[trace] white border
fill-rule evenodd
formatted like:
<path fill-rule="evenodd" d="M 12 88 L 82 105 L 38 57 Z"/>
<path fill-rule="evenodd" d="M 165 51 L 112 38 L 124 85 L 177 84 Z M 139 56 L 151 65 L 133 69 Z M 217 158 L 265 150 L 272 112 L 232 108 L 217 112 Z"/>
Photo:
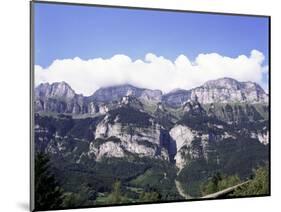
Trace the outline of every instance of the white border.
<path fill-rule="evenodd" d="M 0 126 L 1 132 L 0 147 L 0 161 L 1 165 L 0 184 L 0 211 L 27 211 L 29 199 L 29 2 L 26 0 L 7 0 L 1 2 L 0 13 L 0 35 L 1 81 L 0 85 L 1 97 L 0 109 L 1 113 Z M 278 211 L 281 207 L 281 182 L 281 152 L 281 137 L 279 133 L 280 129 L 281 109 L 281 99 L 280 95 L 281 87 L 281 66 L 280 62 L 281 34 L 280 26 L 281 16 L 279 2 L 275 0 L 201 0 L 89 0 L 67 0 L 67 2 L 100 4 L 177 9 L 220 12 L 271 15 L 272 34 L 271 39 L 271 64 L 272 126 L 271 136 L 272 152 L 272 197 L 226 200 L 222 200 L 164 204 L 150 205 L 86 209 L 80 209 L 83 211 L 110 211 L 121 212 L 152 210 L 171 211 L 175 210 L 182 211 L 214 211 L 218 212 L 245 211 Z"/>

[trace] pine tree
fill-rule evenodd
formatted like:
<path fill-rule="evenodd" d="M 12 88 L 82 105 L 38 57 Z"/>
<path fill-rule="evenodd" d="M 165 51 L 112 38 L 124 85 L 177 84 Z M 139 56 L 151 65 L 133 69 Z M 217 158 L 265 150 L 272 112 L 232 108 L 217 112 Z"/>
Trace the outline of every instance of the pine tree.
<path fill-rule="evenodd" d="M 140 201 L 143 202 L 155 202 L 160 200 L 160 196 L 159 193 L 155 192 L 156 191 L 149 192 L 145 192 L 143 191 L 140 195 Z"/>
<path fill-rule="evenodd" d="M 36 210 L 40 210 L 57 209 L 61 207 L 62 201 L 63 200 L 62 193 L 62 189 L 61 189 L 59 184 L 56 180 L 54 175 L 50 172 L 50 160 L 48 156 L 46 154 L 42 153 L 37 153 L 35 159 L 35 206 Z"/>
<path fill-rule="evenodd" d="M 232 196 L 243 196 L 262 195 L 268 195 L 269 193 L 269 169 L 267 164 L 265 167 L 260 167 L 256 169 L 254 174 L 255 174 L 254 178 L 247 184 L 235 190 Z"/>
<path fill-rule="evenodd" d="M 121 185 L 120 181 L 116 181 L 113 185 L 113 192 L 111 194 L 111 202 L 112 204 L 116 204 L 121 203 L 122 199 L 121 194 Z"/>

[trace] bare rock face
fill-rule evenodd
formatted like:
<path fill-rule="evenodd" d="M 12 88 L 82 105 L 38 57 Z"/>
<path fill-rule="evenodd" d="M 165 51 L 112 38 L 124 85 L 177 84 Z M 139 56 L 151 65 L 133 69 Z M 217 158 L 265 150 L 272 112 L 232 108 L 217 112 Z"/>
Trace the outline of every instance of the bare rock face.
<path fill-rule="evenodd" d="M 35 96 L 38 97 L 57 98 L 62 98 L 69 99 L 74 98 L 76 94 L 75 93 L 73 89 L 65 82 L 58 82 L 51 84 L 47 83 L 41 84 L 35 89 Z"/>
<path fill-rule="evenodd" d="M 190 145 L 193 140 L 195 136 L 195 134 L 192 130 L 192 129 L 186 126 L 181 125 L 177 125 L 171 129 L 169 133 L 172 139 L 176 141 L 176 145 L 177 151 L 179 151 L 183 145 Z"/>
<path fill-rule="evenodd" d="M 198 135 L 198 132 L 186 126 L 181 125 L 177 125 L 171 129 L 169 133 L 170 133 L 171 138 L 176 142 L 177 152 L 174 158 L 175 160 L 176 166 L 180 169 L 181 169 L 185 166 L 192 160 L 203 158 L 207 159 L 207 147 L 209 138 L 208 135 L 201 135 L 203 134 Z M 195 148 L 195 147 L 199 147 L 200 148 Z"/>
<path fill-rule="evenodd" d="M 177 152 L 174 158 L 175 160 L 176 166 L 180 169 L 181 169 L 186 165 L 187 161 L 186 153 L 182 147 L 186 146 L 190 146 L 192 141 L 194 140 L 194 136 L 195 136 L 194 132 L 188 127 L 180 125 L 177 125 L 171 129 L 169 133 L 172 139 L 175 141 L 176 145 Z"/>
<path fill-rule="evenodd" d="M 35 109 L 37 113 L 42 111 L 46 112 L 59 113 L 68 113 L 73 114 L 92 113 L 93 105 L 87 105 L 84 97 L 75 93 L 73 89 L 65 82 L 59 82 L 51 84 L 47 83 L 41 84 L 35 88 Z"/>
<path fill-rule="evenodd" d="M 265 145 L 269 144 L 269 132 L 268 131 L 265 133 L 259 133 L 258 135 L 258 139 L 260 142 L 261 143 Z"/>
<path fill-rule="evenodd" d="M 161 100 L 162 92 L 159 90 L 154 90 L 138 88 L 128 84 L 123 85 L 101 88 L 99 89 L 90 97 L 93 99 L 98 102 L 104 102 L 117 101 L 123 97 L 126 96 L 134 96 L 141 99 L 148 100 L 160 101 Z"/>
<path fill-rule="evenodd" d="M 215 125 L 209 126 L 222 131 L 219 133 L 205 132 L 200 130 L 196 130 L 184 125 L 177 125 L 171 129 L 169 133 L 172 139 L 176 142 L 177 152 L 174 158 L 176 166 L 181 170 L 183 167 L 187 166 L 190 162 L 198 159 L 202 159 L 208 162 L 209 158 L 209 154 L 215 151 L 212 147 L 215 143 L 222 142 L 230 138 L 235 139 L 237 138 L 233 135 L 227 132 L 222 130 L 223 126 L 219 125 Z"/>
<path fill-rule="evenodd" d="M 219 103 L 240 102 L 259 103 L 264 103 L 268 102 L 268 96 L 258 84 L 251 82 L 239 82 L 233 79 L 229 78 L 221 78 L 223 79 L 213 80 L 207 82 L 201 86 L 191 90 L 191 99 L 193 100 L 198 97 L 198 101 L 202 104 Z"/>
<path fill-rule="evenodd" d="M 106 142 L 97 147 L 96 147 L 94 142 L 90 143 L 88 155 L 95 158 L 95 159 L 99 161 L 100 160 L 104 157 L 113 157 L 120 158 L 125 156 L 124 150 L 120 144 L 109 140 L 109 141 Z"/>
<path fill-rule="evenodd" d="M 122 149 L 124 154 L 124 152 L 129 152 L 137 155 L 141 157 L 161 158 L 165 160 L 169 160 L 168 150 L 163 147 L 160 140 L 160 132 L 161 134 L 160 126 L 151 120 L 149 126 L 139 126 L 133 127 L 127 123 L 121 123 L 119 115 L 115 116 L 114 118 L 107 114 L 102 121 L 96 126 L 95 135 L 95 140 L 96 140 L 103 139 L 104 143 L 97 148 L 90 148 L 90 152 L 94 152 L 96 158 L 105 157 L 114 157 L 114 155 L 121 156 Z M 119 143 L 114 145 L 116 148 L 113 149 L 113 144 L 109 144 L 111 148 L 104 148 L 109 146 L 108 141 L 109 143 L 111 138 L 118 139 Z M 91 143 L 95 146 L 95 141 Z"/>
<path fill-rule="evenodd" d="M 260 143 L 265 144 L 263 145 L 267 145 L 269 142 L 269 132 L 268 130 L 263 132 L 262 131 L 254 132 L 251 133 L 251 138 L 258 139 Z"/>
<path fill-rule="evenodd" d="M 126 157 L 129 153 L 137 155 L 138 157 L 142 157 L 157 158 L 165 160 L 169 160 L 169 157 L 167 151 L 163 149 L 161 150 L 160 154 L 159 154 L 157 145 L 152 146 L 154 145 L 147 146 L 147 144 L 139 143 L 141 142 L 131 141 L 132 142 L 125 141 L 121 141 L 118 143 L 111 141 L 110 142 L 110 138 L 105 141 L 105 142 L 98 146 L 93 142 L 90 143 L 88 155 L 92 158 L 99 160 L 106 157 L 108 158 L 112 157 L 121 158 Z"/>
<path fill-rule="evenodd" d="M 96 130 L 95 134 L 95 138 L 107 138 L 113 136 L 125 141 L 145 141 L 159 145 L 160 144 L 159 140 L 160 134 L 160 129 L 152 129 L 146 128 L 148 129 L 139 128 L 135 128 L 133 129 L 129 126 L 124 126 L 119 123 L 111 124 L 99 123 Z"/>
<path fill-rule="evenodd" d="M 231 78 L 220 78 L 222 79 L 212 80 L 205 83 L 201 86 L 188 90 L 179 89 L 171 92 L 167 94 L 163 95 L 162 100 L 168 105 L 174 107 L 180 107 L 185 102 L 189 100 L 197 101 L 201 104 L 222 103 L 231 103 L 235 102 L 244 103 L 261 103 L 265 104 L 268 103 L 268 95 L 264 91 L 258 84 L 251 82 L 240 82 Z"/>

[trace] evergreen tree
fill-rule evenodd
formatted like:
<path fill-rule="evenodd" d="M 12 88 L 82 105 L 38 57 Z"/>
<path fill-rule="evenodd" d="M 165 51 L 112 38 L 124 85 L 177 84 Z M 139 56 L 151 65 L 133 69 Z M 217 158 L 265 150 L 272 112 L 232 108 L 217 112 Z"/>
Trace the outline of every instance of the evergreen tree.
<path fill-rule="evenodd" d="M 121 183 L 119 180 L 117 181 L 113 184 L 112 192 L 109 195 L 107 200 L 107 204 L 119 204 L 123 202 L 123 198 L 121 192 Z"/>
<path fill-rule="evenodd" d="M 50 172 L 50 160 L 48 156 L 46 154 L 42 153 L 37 153 L 35 159 L 35 206 L 36 210 L 40 210 L 57 209 L 61 207 L 62 201 L 63 200 L 62 193 L 62 189 L 61 189 L 59 184 L 56 180 L 54 175 Z"/>
<path fill-rule="evenodd" d="M 268 166 L 264 166 L 266 167 L 259 167 L 259 168 L 255 170 L 255 175 L 252 181 L 251 181 L 247 184 L 235 190 L 232 196 L 239 196 L 264 195 L 268 195 L 269 193 L 269 170 Z"/>
<path fill-rule="evenodd" d="M 201 194 L 202 196 L 213 193 L 217 192 L 219 190 L 218 187 L 219 182 L 222 180 L 221 174 L 220 173 L 216 173 L 211 179 L 201 185 Z"/>
<path fill-rule="evenodd" d="M 113 186 L 112 199 L 113 203 L 119 203 L 121 200 L 121 188 L 120 190 L 121 185 L 120 181 L 116 181 Z"/>
<path fill-rule="evenodd" d="M 160 200 L 160 196 L 159 193 L 152 191 L 154 192 L 142 192 L 140 195 L 140 201 L 143 202 L 155 202 Z"/>
<path fill-rule="evenodd" d="M 201 195 L 203 196 L 220 191 L 229 187 L 231 187 L 241 183 L 241 182 L 240 178 L 236 175 L 227 176 L 219 173 L 216 173 L 211 179 L 201 185 Z"/>

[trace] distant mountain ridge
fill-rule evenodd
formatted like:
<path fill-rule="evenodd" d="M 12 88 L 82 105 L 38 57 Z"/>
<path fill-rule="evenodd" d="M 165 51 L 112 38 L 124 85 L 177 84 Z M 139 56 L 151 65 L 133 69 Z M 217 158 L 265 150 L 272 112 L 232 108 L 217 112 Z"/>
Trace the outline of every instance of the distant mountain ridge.
<path fill-rule="evenodd" d="M 93 95 L 89 98 L 91 98 L 96 101 L 101 102 L 107 102 L 119 100 L 122 97 L 131 95 L 136 97 L 139 98 L 150 101 L 150 100 L 155 101 L 161 101 L 162 91 L 158 90 L 154 90 L 141 88 L 136 87 L 129 84 L 124 84 L 126 85 L 119 85 L 115 86 L 103 87 L 95 91 Z"/>
<path fill-rule="evenodd" d="M 202 85 L 192 89 L 188 90 L 180 89 L 169 93 L 162 96 L 162 101 L 169 105 L 173 107 L 178 107 L 188 100 L 193 100 L 197 99 L 198 102 L 202 104 L 221 103 L 231 103 L 235 102 L 244 103 L 268 103 L 268 96 L 262 88 L 257 84 L 253 82 L 240 82 L 234 79 L 230 78 L 220 78 L 220 79 L 208 81 Z"/>
<path fill-rule="evenodd" d="M 39 85 L 35 88 L 35 96 L 38 97 L 44 97 L 57 98 L 55 97 L 61 98 L 65 98 L 67 99 L 74 98 L 76 94 L 74 90 L 65 82 L 56 82 L 51 84 L 47 83 L 43 83 Z"/>
<path fill-rule="evenodd" d="M 136 87 L 128 84 L 115 86 L 103 87 L 95 91 L 94 94 L 88 97 L 78 94 L 65 82 L 45 83 L 38 85 L 35 89 L 35 95 L 36 111 L 46 111 L 84 114 L 87 113 L 91 114 L 97 112 L 102 105 L 118 101 L 125 96 L 133 96 L 144 102 L 159 102 L 169 107 L 178 108 L 182 106 L 189 100 L 196 100 L 201 104 L 226 103 L 246 103 L 255 104 L 257 103 L 268 104 L 268 96 L 262 88 L 257 84 L 253 82 L 240 82 L 231 78 L 220 78 L 220 79 L 208 81 L 202 85 L 189 90 L 177 89 L 166 94 L 164 94 L 159 90 L 154 90 Z"/>

